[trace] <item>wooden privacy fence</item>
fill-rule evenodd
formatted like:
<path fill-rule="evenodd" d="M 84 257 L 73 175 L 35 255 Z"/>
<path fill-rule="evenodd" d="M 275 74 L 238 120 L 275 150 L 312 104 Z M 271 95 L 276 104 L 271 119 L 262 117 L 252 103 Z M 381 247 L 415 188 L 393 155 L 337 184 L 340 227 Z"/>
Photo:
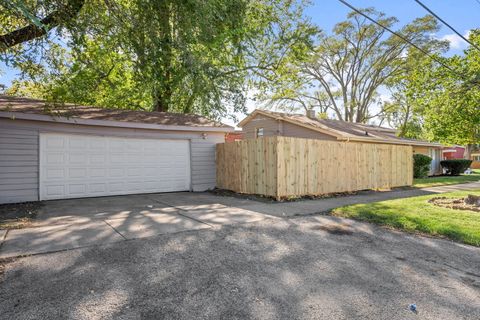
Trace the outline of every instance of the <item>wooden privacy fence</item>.
<path fill-rule="evenodd" d="M 275 136 L 218 144 L 216 148 L 217 174 L 217 187 L 241 193 L 266 195 L 278 199 L 294 196 L 316 195 L 370 189 L 380 189 L 411 185 L 413 181 L 413 171 L 412 146 L 366 143 L 330 141 Z"/>

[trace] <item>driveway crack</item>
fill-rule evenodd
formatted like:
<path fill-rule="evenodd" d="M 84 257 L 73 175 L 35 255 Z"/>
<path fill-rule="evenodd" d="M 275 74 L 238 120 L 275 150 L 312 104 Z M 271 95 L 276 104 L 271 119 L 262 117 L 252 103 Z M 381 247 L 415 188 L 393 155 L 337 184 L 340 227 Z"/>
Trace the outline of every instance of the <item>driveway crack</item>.
<path fill-rule="evenodd" d="M 114 227 L 105 220 L 102 221 L 110 227 L 125 240 L 129 240 L 122 234 Z"/>
<path fill-rule="evenodd" d="M 148 198 L 160 204 L 170 206 L 168 207 L 174 208 L 178 210 L 177 214 L 189 219 L 193 220 L 200 223 L 207 225 L 212 228 L 216 227 L 215 226 L 208 223 L 181 213 L 182 212 L 188 212 L 188 211 L 175 206 L 165 202 L 152 198 Z"/>

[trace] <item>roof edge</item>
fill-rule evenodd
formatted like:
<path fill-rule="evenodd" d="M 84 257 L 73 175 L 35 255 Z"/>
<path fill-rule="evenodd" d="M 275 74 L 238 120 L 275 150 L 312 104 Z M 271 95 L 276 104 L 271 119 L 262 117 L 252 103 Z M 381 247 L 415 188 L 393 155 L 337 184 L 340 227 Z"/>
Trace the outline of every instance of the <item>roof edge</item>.
<path fill-rule="evenodd" d="M 243 127 L 247 123 L 255 116 L 259 114 L 270 117 L 270 118 L 287 122 L 315 131 L 334 137 L 338 139 L 347 137 L 338 131 L 333 129 L 324 129 L 311 126 L 295 120 L 278 117 L 268 112 L 264 112 L 264 110 L 256 109 L 238 124 L 239 127 Z"/>
<path fill-rule="evenodd" d="M 17 119 L 26 120 L 52 122 L 85 125 L 128 128 L 149 129 L 158 130 L 181 131 L 225 132 L 233 132 L 235 128 L 230 126 L 226 127 L 203 126 L 203 127 L 190 126 L 168 125 L 152 124 L 137 122 L 118 121 L 89 119 L 84 119 L 73 117 L 68 118 L 66 117 L 59 117 L 48 115 L 35 114 L 9 111 L 0 111 L 0 118 L 8 118 L 13 120 Z"/>

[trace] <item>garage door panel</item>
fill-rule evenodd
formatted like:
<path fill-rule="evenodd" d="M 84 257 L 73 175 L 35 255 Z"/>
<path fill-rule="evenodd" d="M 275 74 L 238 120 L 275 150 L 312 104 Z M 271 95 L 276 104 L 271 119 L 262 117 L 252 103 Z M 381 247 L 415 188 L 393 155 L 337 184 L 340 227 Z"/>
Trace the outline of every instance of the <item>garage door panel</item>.
<path fill-rule="evenodd" d="M 51 133 L 53 134 L 40 134 L 40 191 L 42 200 L 68 198 L 127 194 L 153 192 L 185 191 L 190 189 L 190 149 L 188 140 L 172 140 L 134 139 L 114 137 L 72 135 Z"/>
<path fill-rule="evenodd" d="M 46 179 L 51 180 L 65 179 L 65 169 L 59 168 L 45 168 L 44 170 Z"/>
<path fill-rule="evenodd" d="M 68 178 L 71 179 L 83 179 L 89 176 L 87 175 L 88 169 L 86 168 L 69 168 L 68 171 Z"/>
<path fill-rule="evenodd" d="M 125 187 L 125 183 L 121 181 L 116 181 L 118 182 L 112 182 L 108 183 L 108 191 L 111 193 L 126 192 Z"/>
<path fill-rule="evenodd" d="M 108 162 L 112 165 L 123 165 L 125 161 L 125 156 L 127 156 L 123 153 L 118 153 L 116 150 L 115 153 L 113 153 L 109 154 L 109 157 Z"/>
<path fill-rule="evenodd" d="M 90 139 L 89 142 L 89 148 L 91 151 L 100 150 L 105 150 L 107 145 L 106 144 L 106 139 L 104 138 L 100 138 L 100 137 L 96 139 Z"/>
<path fill-rule="evenodd" d="M 88 142 L 87 138 L 78 136 L 75 137 L 73 136 L 68 139 L 69 144 L 69 148 L 73 150 L 77 150 L 80 149 L 84 150 L 87 148 Z"/>
<path fill-rule="evenodd" d="M 125 168 L 110 168 L 108 171 L 108 176 L 111 178 L 123 178 L 125 175 Z"/>
<path fill-rule="evenodd" d="M 59 150 L 63 150 L 65 147 L 65 138 L 62 136 L 49 136 L 47 137 L 46 138 L 46 143 L 45 141 L 46 147 L 50 150 L 55 150 L 55 149 Z"/>
<path fill-rule="evenodd" d="M 105 168 L 99 167 L 89 168 L 89 177 L 92 178 L 106 178 L 107 176 L 107 169 Z"/>
<path fill-rule="evenodd" d="M 46 165 L 61 165 L 65 163 L 65 154 L 61 152 L 50 152 L 46 157 Z"/>
<path fill-rule="evenodd" d="M 90 183 L 88 187 L 88 191 L 90 194 L 93 193 L 106 193 L 107 191 L 107 187 L 105 183 Z"/>
<path fill-rule="evenodd" d="M 92 153 L 94 154 L 88 154 L 89 164 L 94 165 L 105 165 L 106 163 L 106 155 L 104 154 Z"/>
<path fill-rule="evenodd" d="M 57 185 L 55 184 L 51 184 L 47 186 L 45 186 L 45 194 L 46 198 L 52 198 L 63 197 L 65 194 L 65 185 L 61 184 Z"/>
<path fill-rule="evenodd" d="M 83 195 L 87 193 L 87 185 L 83 183 L 78 183 L 80 184 L 69 184 L 68 187 L 68 194 L 73 196 L 77 195 L 79 196 Z"/>
<path fill-rule="evenodd" d="M 70 152 L 67 154 L 68 158 L 68 163 L 72 165 L 86 165 L 88 162 L 88 158 L 87 154 L 83 153 L 74 152 Z"/>

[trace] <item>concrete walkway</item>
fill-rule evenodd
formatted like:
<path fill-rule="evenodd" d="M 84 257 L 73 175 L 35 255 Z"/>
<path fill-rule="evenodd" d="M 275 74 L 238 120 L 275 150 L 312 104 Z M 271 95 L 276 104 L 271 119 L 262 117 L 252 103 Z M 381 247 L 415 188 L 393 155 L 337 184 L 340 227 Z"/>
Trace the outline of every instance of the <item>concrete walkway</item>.
<path fill-rule="evenodd" d="M 0 230 L 0 241 L 5 240 L 0 245 L 0 258 L 4 258 L 65 250 L 101 244 L 187 231 L 214 228 L 226 224 L 254 222 L 269 218 L 263 214 L 240 208 L 232 208 L 217 203 L 201 201 L 203 193 L 175 193 L 171 194 L 151 194 L 49 201 L 39 210 L 38 217 L 31 227 L 23 229 Z M 179 207 L 166 203 L 162 198 L 173 199 L 189 205 Z"/>
<path fill-rule="evenodd" d="M 263 213 L 272 216 L 287 217 L 303 215 L 308 215 L 327 212 L 335 208 L 347 205 L 376 202 L 381 201 L 404 198 L 448 192 L 480 189 L 480 182 L 470 183 L 446 186 L 433 187 L 420 189 L 411 189 L 387 191 L 383 192 L 367 191 L 361 191 L 354 195 L 311 200 L 305 200 L 289 202 L 277 202 L 267 203 L 249 200 L 244 200 L 241 207 L 250 210 Z M 231 197 L 228 197 L 221 203 L 228 204 Z M 236 203 L 238 199 L 232 201 Z"/>
<path fill-rule="evenodd" d="M 361 203 L 365 203 L 439 193 L 463 190 L 480 189 L 480 182 L 475 183 L 419 189 L 399 190 L 384 192 L 365 191 L 351 196 L 290 202 L 263 202 L 237 197 L 218 196 L 210 193 L 173 193 L 134 195 L 96 198 L 48 201 L 40 211 L 33 227 L 19 230 L 0 230 L 0 240 L 4 240 L 0 247 L 0 258 L 59 251 L 88 246 L 171 233 L 213 228 L 225 225 L 254 222 L 266 219 L 274 219 L 325 212 L 340 206 Z"/>

